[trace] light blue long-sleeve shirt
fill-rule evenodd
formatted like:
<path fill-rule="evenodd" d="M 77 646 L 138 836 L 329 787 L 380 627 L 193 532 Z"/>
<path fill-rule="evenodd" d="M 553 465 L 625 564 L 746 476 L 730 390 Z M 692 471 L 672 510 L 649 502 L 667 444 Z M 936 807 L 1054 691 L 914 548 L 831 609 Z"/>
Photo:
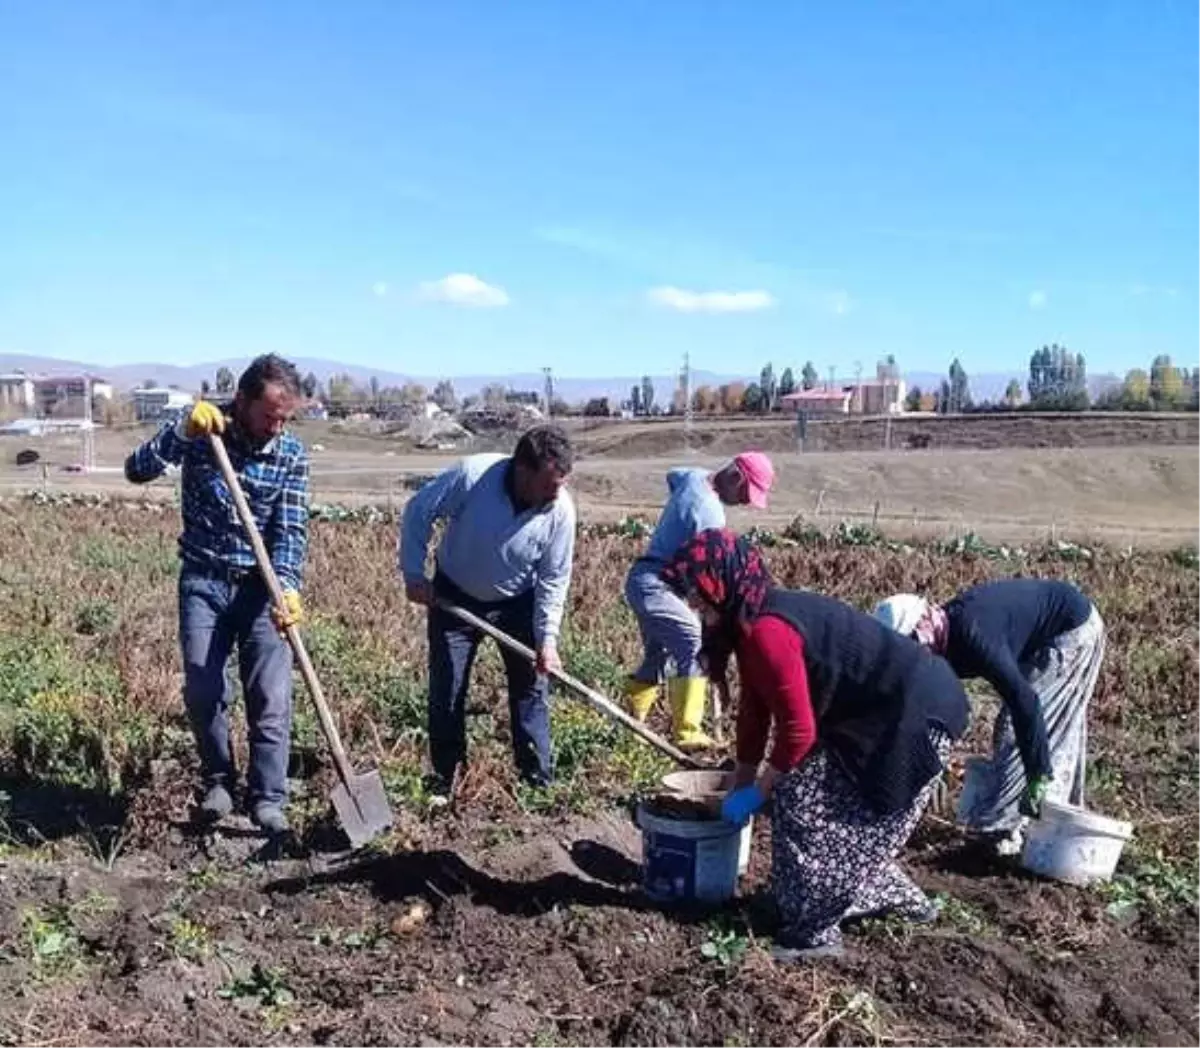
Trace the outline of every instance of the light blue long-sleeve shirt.
<path fill-rule="evenodd" d="M 687 540 L 703 530 L 726 527 L 725 509 L 712 485 L 710 471 L 697 468 L 674 468 L 667 473 L 667 483 L 670 494 L 652 535 L 645 557 L 656 562 L 665 564 Z"/>
<path fill-rule="evenodd" d="M 399 569 L 406 582 L 425 578 L 424 562 L 435 522 L 443 519 L 448 522 L 436 555 L 438 569 L 463 591 L 481 602 L 508 599 L 534 589 L 534 637 L 536 645 L 559 636 L 572 569 L 576 527 L 576 509 L 566 489 L 560 490 L 555 501 L 544 508 L 519 510 L 511 498 L 507 477 L 512 458 L 494 454 L 470 455 L 423 486 L 405 505 L 400 532 Z"/>

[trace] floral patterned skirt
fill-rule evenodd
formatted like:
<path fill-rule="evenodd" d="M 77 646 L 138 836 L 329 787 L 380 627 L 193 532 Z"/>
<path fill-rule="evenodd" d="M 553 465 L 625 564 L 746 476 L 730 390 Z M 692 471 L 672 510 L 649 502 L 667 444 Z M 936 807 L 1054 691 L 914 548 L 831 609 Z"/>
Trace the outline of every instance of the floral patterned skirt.
<path fill-rule="evenodd" d="M 931 797 L 937 777 L 931 779 L 908 809 L 883 815 L 866 801 L 855 783 L 825 749 L 819 749 L 778 782 L 774 791 L 772 825 L 772 889 L 781 915 L 780 944 L 800 948 L 835 945 L 841 938 L 839 923 L 846 918 L 890 914 L 921 920 L 929 919 L 937 913 L 923 892 L 900 867 L 895 859 L 916 826 Z M 930 739 L 944 767 L 951 748 L 951 738 L 939 729 L 930 729 Z"/>

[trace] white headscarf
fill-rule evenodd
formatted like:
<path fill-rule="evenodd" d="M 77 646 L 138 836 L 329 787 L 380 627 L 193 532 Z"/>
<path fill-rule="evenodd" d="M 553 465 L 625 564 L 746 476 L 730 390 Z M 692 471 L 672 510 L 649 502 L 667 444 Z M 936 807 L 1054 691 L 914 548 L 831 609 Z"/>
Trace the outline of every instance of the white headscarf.
<path fill-rule="evenodd" d="M 929 604 L 924 598 L 914 594 L 896 594 L 878 603 L 875 608 L 873 614 L 876 619 L 886 626 L 905 636 L 912 636 L 929 609 Z"/>

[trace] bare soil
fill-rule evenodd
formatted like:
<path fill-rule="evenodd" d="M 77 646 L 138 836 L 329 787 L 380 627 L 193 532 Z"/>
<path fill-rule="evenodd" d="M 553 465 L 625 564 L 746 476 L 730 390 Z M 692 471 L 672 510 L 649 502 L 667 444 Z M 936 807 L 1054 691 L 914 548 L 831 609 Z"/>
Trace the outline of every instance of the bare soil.
<path fill-rule="evenodd" d="M 639 845 L 633 825 L 619 814 L 553 820 L 529 817 L 501 826 L 479 810 L 405 825 L 409 848 L 378 857 L 268 855 L 248 830 L 193 837 L 181 821 L 163 827 L 138 819 L 127 848 L 110 870 L 86 857 L 49 863 L 10 858 L 0 866 L 0 941 L 20 942 L 22 913 L 71 908 L 79 933 L 77 973 L 48 979 L 20 955 L 0 963 L 0 1043 L 173 1044 L 759 1044 L 901 1042 L 928 1044 L 1196 1044 L 1197 942 L 1194 912 L 1176 924 L 1115 926 L 1092 894 L 1028 877 L 981 855 L 934 819 L 928 819 L 909 849 L 910 866 L 924 888 L 952 896 L 970 921 L 914 930 L 867 927 L 851 932 L 848 956 L 813 967 L 777 966 L 756 943 L 772 926 L 764 890 L 770 830 L 760 827 L 744 896 L 722 910 L 666 913 L 653 908 L 637 889 Z M 750 943 L 742 959 L 727 966 L 702 956 L 699 948 L 715 927 L 741 929 Z M 154 793 L 156 811 L 185 809 L 178 769 L 163 766 Z M 177 931 L 183 918 L 202 924 L 218 947 L 188 952 Z"/>

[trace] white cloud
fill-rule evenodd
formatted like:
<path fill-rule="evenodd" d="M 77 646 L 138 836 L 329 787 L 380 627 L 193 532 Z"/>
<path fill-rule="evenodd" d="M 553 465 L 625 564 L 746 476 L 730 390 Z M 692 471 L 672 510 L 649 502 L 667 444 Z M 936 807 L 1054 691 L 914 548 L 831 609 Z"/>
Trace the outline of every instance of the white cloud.
<path fill-rule="evenodd" d="M 1030 293 L 1028 300 L 1029 307 L 1032 309 L 1041 309 L 1045 307 L 1048 301 L 1048 297 L 1046 292 L 1042 290 L 1036 290 Z"/>
<path fill-rule="evenodd" d="M 489 284 L 472 274 L 454 272 L 439 280 L 422 282 L 418 289 L 418 297 L 425 301 L 441 302 L 464 307 L 482 308 L 507 306 L 510 302 L 508 294 L 500 287 Z"/>
<path fill-rule="evenodd" d="M 764 290 L 740 291 L 717 291 L 699 292 L 686 290 L 670 286 L 661 286 L 648 290 L 647 297 L 654 304 L 683 313 L 722 313 L 753 312 L 769 308 L 775 304 L 775 298 Z"/>
<path fill-rule="evenodd" d="M 838 316 L 844 316 L 850 312 L 852 305 L 852 301 L 850 295 L 842 290 L 831 295 L 829 301 L 830 308 L 833 313 Z"/>
<path fill-rule="evenodd" d="M 386 297 L 389 291 L 388 284 L 383 281 L 378 281 L 372 285 L 372 292 L 376 297 L 381 298 Z"/>

